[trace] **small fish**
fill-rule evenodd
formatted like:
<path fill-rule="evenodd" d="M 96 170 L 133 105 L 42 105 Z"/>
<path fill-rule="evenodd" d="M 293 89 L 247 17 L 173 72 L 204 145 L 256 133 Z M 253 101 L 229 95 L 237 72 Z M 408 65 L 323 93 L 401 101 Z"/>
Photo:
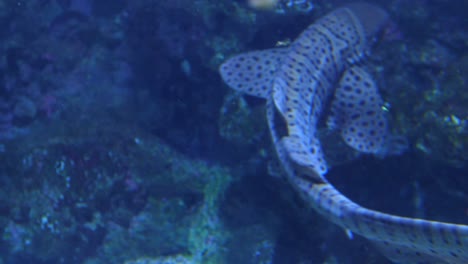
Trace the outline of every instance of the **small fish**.
<path fill-rule="evenodd" d="M 279 0 L 249 0 L 247 1 L 249 6 L 255 9 L 264 10 L 270 10 L 274 9 L 278 6 L 279 2 Z"/>
<path fill-rule="evenodd" d="M 270 11 L 273 10 L 277 13 L 281 13 L 281 14 L 293 11 L 305 13 L 312 11 L 315 8 L 311 0 L 248 0 L 247 2 L 250 7 L 259 10 L 266 10 Z"/>
<path fill-rule="evenodd" d="M 338 9 L 323 17 L 311 25 L 288 47 L 246 53 L 235 56 L 220 66 L 220 74 L 227 85 L 234 89 L 250 95 L 265 98 L 267 102 L 267 117 L 270 131 L 279 161 L 293 187 L 320 213 L 349 232 L 363 236 L 374 243 L 386 257 L 397 263 L 468 263 L 468 226 L 395 216 L 367 209 L 351 201 L 326 180 L 327 165 L 317 134 L 318 120 L 324 116 L 326 112 L 330 112 L 329 124 L 340 131 L 341 136 L 347 145 L 361 152 L 375 154 L 386 154 L 392 151 L 395 137 L 389 133 L 388 125 L 383 108 L 383 102 L 379 94 L 377 86 L 369 73 L 356 63 L 362 61 L 374 38 L 388 20 L 388 14 L 379 7 L 364 3 L 353 3 Z M 323 111 L 327 105 L 331 105 L 330 111 Z"/>

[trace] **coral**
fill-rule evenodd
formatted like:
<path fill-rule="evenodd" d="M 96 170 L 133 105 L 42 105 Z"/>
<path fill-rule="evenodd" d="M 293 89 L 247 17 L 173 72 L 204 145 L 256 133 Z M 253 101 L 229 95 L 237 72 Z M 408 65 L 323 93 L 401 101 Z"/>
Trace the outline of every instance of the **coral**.
<path fill-rule="evenodd" d="M 101 130 L 101 123 L 94 123 L 88 120 L 85 127 L 77 123 L 75 128 L 59 127 L 63 124 L 49 124 L 47 128 L 62 132 L 54 136 L 49 134 L 44 141 L 14 141 L 9 144 L 20 150 L 14 155 L 3 157 L 5 166 L 1 173 L 16 176 L 3 179 L 11 188 L 7 194 L 16 198 L 4 203 L 5 208 L 10 208 L 8 215 L 3 215 L 0 219 L 8 221 L 3 238 L 10 246 L 10 250 L 19 256 L 26 253 L 33 259 L 55 261 L 61 258 L 76 261 L 84 261 L 83 256 L 97 254 L 95 261 L 121 262 L 144 255 L 151 256 L 174 254 L 190 254 L 199 261 L 219 260 L 225 235 L 217 214 L 219 202 L 230 180 L 229 171 L 221 167 L 208 165 L 204 162 L 189 160 L 153 138 L 142 133 L 132 132 L 135 138 L 129 138 L 126 126 L 117 132 L 110 129 L 118 126 L 114 123 L 109 123 L 109 129 L 102 138 L 95 136 L 93 129 Z M 147 164 L 148 158 L 154 162 Z M 78 231 L 81 235 L 76 237 Z"/>
<path fill-rule="evenodd" d="M 125 264 L 192 264 L 201 263 L 199 262 L 193 261 L 191 257 L 189 257 L 181 255 L 177 255 L 177 256 L 164 257 L 156 258 L 143 258 L 132 261 L 126 261 Z"/>

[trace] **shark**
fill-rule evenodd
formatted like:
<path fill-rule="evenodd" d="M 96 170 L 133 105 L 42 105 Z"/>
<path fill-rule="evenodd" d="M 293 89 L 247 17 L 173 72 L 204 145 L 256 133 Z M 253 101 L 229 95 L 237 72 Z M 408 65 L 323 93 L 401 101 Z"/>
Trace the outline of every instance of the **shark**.
<path fill-rule="evenodd" d="M 266 116 L 272 140 L 281 169 L 290 185 L 319 213 L 329 220 L 352 234 L 360 235 L 370 241 L 393 263 L 468 263 L 468 225 L 441 222 L 393 215 L 366 208 L 350 200 L 330 183 L 326 178 L 328 167 L 318 135 L 319 121 L 327 115 L 330 126 L 338 131 L 346 144 L 359 152 L 381 155 L 391 152 L 394 138 L 389 131 L 388 121 L 382 107 L 383 102 L 376 83 L 363 65 L 367 54 L 377 36 L 389 19 L 385 10 L 370 3 L 356 2 L 338 8 L 314 22 L 299 35 L 289 46 L 249 52 L 233 56 L 220 65 L 219 71 L 224 82 L 231 88 L 245 94 L 266 99 Z"/>

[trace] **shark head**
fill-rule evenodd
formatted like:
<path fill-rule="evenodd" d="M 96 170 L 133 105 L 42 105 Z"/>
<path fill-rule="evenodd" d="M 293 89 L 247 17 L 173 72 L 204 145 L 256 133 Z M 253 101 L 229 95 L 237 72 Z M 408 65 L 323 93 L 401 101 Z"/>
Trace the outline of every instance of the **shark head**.
<path fill-rule="evenodd" d="M 361 26 L 364 31 L 365 35 L 367 39 L 371 39 L 375 37 L 384 27 L 389 21 L 389 17 L 387 12 L 381 8 L 377 6 L 366 3 L 355 3 L 345 6 L 345 8 L 349 9 L 357 20 Z"/>

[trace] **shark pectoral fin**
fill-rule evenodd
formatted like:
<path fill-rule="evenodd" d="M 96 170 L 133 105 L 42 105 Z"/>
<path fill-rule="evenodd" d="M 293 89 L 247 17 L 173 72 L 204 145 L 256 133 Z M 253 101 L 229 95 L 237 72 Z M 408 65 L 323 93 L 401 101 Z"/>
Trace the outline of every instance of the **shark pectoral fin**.
<path fill-rule="evenodd" d="M 273 81 L 273 76 L 276 72 L 283 58 L 287 51 L 287 48 L 276 48 L 267 50 L 244 53 L 231 58 L 222 64 L 219 69 L 222 78 L 227 85 L 233 89 L 256 97 L 267 98 L 270 94 Z"/>
<path fill-rule="evenodd" d="M 346 70 L 343 75 L 335 92 L 334 100 L 332 103 L 332 115 L 336 126 L 340 128 L 342 137 L 347 145 L 361 152 L 368 153 L 380 153 L 385 146 L 388 135 L 388 127 L 384 112 L 382 108 L 383 101 L 379 95 L 377 86 L 370 75 L 360 67 L 354 66 Z"/>
<path fill-rule="evenodd" d="M 288 136 L 281 139 L 281 143 L 286 153 L 290 156 L 288 157 L 298 165 L 310 169 L 321 176 L 327 172 L 327 165 L 322 153 L 321 147 L 318 140 L 312 140 L 312 142 L 316 142 L 311 146 L 307 147 L 304 142 L 301 142 L 300 138 L 295 136 Z"/>

